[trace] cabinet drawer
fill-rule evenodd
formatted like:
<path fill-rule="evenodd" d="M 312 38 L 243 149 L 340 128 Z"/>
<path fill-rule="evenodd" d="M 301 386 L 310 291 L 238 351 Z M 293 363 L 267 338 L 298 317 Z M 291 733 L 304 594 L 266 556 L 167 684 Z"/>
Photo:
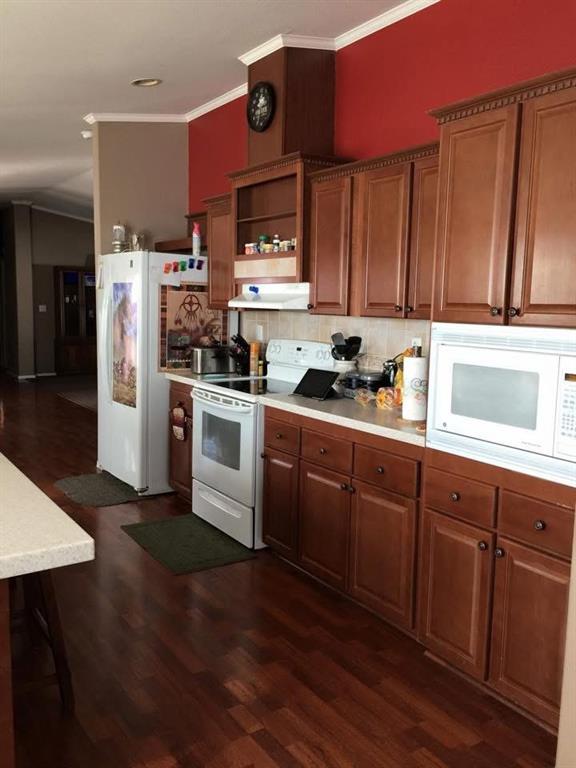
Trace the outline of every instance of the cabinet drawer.
<path fill-rule="evenodd" d="M 271 418 L 266 418 L 265 427 L 265 446 L 274 448 L 295 454 L 299 453 L 300 443 L 300 428 Z"/>
<path fill-rule="evenodd" d="M 380 451 L 360 445 L 355 445 L 354 458 L 354 476 L 388 490 L 410 497 L 417 497 L 419 488 L 419 462 Z"/>
<path fill-rule="evenodd" d="M 492 486 L 438 470 L 429 468 L 426 472 L 424 489 L 427 506 L 487 527 L 494 527 L 495 523 L 496 499 L 497 489 Z"/>
<path fill-rule="evenodd" d="M 305 458 L 313 462 L 327 467 L 331 469 L 342 471 L 350 473 L 352 469 L 352 464 L 353 446 L 352 442 L 345 441 L 324 435 L 304 428 L 302 432 L 301 455 Z"/>
<path fill-rule="evenodd" d="M 570 558 L 572 550 L 572 542 L 574 522 L 574 514 L 571 510 L 563 508 L 538 500 L 507 491 L 503 491 L 502 496 L 498 527 L 501 533 L 520 539 L 534 546 L 552 551 L 562 556 Z"/>

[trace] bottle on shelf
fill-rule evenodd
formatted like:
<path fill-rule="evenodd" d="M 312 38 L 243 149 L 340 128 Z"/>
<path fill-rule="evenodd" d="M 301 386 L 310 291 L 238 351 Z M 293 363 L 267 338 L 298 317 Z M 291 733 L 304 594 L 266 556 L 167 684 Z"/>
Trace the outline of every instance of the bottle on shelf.
<path fill-rule="evenodd" d="M 193 257 L 197 258 L 200 256 L 201 248 L 201 237 L 200 226 L 199 222 L 193 222 L 192 245 L 192 253 Z"/>

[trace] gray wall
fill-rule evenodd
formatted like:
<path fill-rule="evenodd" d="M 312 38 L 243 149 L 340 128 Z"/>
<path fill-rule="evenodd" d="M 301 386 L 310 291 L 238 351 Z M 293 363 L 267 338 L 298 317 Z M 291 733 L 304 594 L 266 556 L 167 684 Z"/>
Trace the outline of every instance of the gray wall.
<path fill-rule="evenodd" d="M 145 231 L 148 236 L 148 247 L 153 249 L 154 241 L 184 237 L 186 233 L 186 220 L 188 192 L 188 125 L 178 123 L 121 123 L 105 122 L 94 126 L 93 141 L 95 254 L 111 252 L 112 227 L 117 221 L 127 225 L 135 232 Z"/>

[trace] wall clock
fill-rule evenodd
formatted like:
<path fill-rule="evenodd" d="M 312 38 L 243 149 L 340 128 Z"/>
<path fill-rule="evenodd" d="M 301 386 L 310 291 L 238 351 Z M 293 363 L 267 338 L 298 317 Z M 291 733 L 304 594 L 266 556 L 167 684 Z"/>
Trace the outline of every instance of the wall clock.
<path fill-rule="evenodd" d="M 255 84 L 251 89 L 249 94 L 247 106 L 247 117 L 248 123 L 251 129 L 257 132 L 264 132 L 270 125 L 274 116 L 275 108 L 275 94 L 273 86 L 269 83 L 261 81 Z"/>

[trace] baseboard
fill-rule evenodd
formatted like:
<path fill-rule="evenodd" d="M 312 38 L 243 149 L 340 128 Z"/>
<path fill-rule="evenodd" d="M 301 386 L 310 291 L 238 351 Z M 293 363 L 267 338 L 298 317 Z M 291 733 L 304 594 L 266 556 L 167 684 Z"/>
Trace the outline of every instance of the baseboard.
<path fill-rule="evenodd" d="M 57 376 L 57 373 L 55 372 L 47 372 L 45 373 L 38 373 L 36 374 L 36 378 L 49 377 L 53 377 Z"/>

